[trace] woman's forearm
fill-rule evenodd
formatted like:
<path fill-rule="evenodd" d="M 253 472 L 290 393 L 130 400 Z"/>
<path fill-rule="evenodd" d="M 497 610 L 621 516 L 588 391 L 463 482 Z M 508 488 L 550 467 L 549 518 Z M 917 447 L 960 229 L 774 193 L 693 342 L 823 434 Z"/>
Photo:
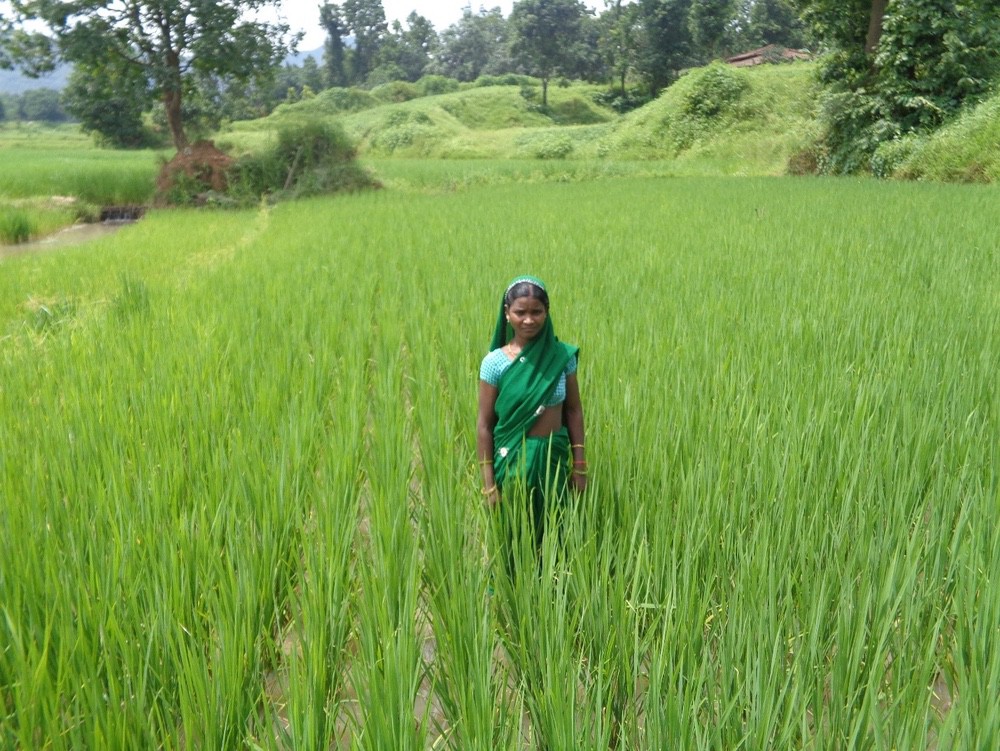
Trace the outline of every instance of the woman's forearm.
<path fill-rule="evenodd" d="M 585 445 L 585 437 L 584 416 L 582 407 L 575 408 L 567 407 L 564 413 L 564 420 L 569 436 L 572 452 L 574 462 L 586 462 Z"/>
<path fill-rule="evenodd" d="M 493 464 L 494 448 L 494 442 L 492 430 L 481 426 L 477 428 L 477 457 L 482 478 L 484 488 L 488 489 L 495 486 L 495 476 Z"/>

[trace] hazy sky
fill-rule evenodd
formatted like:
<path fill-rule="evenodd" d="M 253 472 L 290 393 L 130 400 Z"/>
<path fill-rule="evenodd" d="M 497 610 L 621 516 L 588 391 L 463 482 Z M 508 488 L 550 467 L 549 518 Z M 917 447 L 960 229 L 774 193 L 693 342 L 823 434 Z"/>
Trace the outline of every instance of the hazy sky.
<path fill-rule="evenodd" d="M 474 12 L 478 12 L 481 6 L 489 9 L 499 7 L 504 17 L 509 17 L 513 0 L 488 0 L 484 2 L 465 0 L 381 0 L 388 21 L 398 20 L 405 25 L 406 17 L 414 10 L 432 23 L 436 31 L 440 32 L 460 19 L 465 7 L 471 7 Z M 283 15 L 294 29 L 305 31 L 306 35 L 299 49 L 306 50 L 315 49 L 323 44 L 325 36 L 318 23 L 318 14 L 319 0 L 284 0 L 281 5 Z M 587 6 L 600 10 L 604 7 L 603 0 L 585 0 Z"/>

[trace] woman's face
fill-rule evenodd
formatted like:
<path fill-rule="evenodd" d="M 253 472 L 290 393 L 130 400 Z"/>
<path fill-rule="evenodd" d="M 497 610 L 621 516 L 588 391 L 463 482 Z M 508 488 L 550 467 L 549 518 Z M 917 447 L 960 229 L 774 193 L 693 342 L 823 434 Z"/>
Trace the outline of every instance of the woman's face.
<path fill-rule="evenodd" d="M 507 310 L 508 319 L 516 335 L 523 340 L 530 340 L 540 332 L 545 322 L 547 314 L 544 304 L 540 300 L 530 297 L 521 297 L 516 299 L 508 305 Z"/>

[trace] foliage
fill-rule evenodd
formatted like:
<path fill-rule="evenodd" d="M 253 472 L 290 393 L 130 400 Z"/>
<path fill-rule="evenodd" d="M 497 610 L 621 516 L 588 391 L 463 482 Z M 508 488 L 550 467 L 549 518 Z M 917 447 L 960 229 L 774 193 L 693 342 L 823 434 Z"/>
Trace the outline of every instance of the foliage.
<path fill-rule="evenodd" d="M 276 145 L 261 153 L 244 156 L 231 167 L 229 173 L 229 194 L 239 200 L 253 202 L 265 195 L 274 198 L 288 198 L 358 190 L 375 187 L 376 183 L 355 160 L 355 150 L 340 127 L 328 123 L 307 122 L 284 127 L 278 131 Z"/>
<path fill-rule="evenodd" d="M 542 80 L 542 106 L 547 106 L 548 83 L 551 78 L 572 68 L 575 54 L 574 46 L 578 40 L 583 16 L 587 13 L 586 6 L 578 0 L 520 0 L 515 3 L 511 12 L 510 23 L 512 31 L 512 51 L 516 58 L 534 75 Z"/>
<path fill-rule="evenodd" d="M 643 106 L 651 100 L 645 90 L 635 89 L 623 91 L 617 89 L 600 91 L 593 95 L 594 102 L 603 107 L 607 107 L 620 114 L 628 112 Z"/>
<path fill-rule="evenodd" d="M 871 159 L 881 145 L 910 133 L 927 133 L 955 115 L 964 104 L 976 102 L 989 91 L 990 82 L 1000 73 L 1000 19 L 991 0 L 894 0 L 887 5 L 877 35 L 871 36 L 877 4 L 861 2 L 843 4 L 815 0 L 802 3 L 818 35 L 832 50 L 825 59 L 821 76 L 826 85 L 823 110 L 827 131 L 824 141 L 828 158 L 824 168 L 833 173 L 850 173 L 871 170 Z M 873 51 L 865 47 L 874 40 L 878 45 Z"/>
<path fill-rule="evenodd" d="M 643 32 L 635 64 L 636 71 L 653 97 L 676 80 L 681 71 L 697 64 L 698 56 L 693 48 L 688 22 L 691 0 L 638 0 L 638 22 Z"/>
<path fill-rule="evenodd" d="M 380 102 L 389 103 L 398 103 L 408 101 L 422 96 L 420 89 L 416 84 L 406 82 L 395 79 L 390 82 L 372 88 L 370 92 L 372 97 Z"/>
<path fill-rule="evenodd" d="M 538 80 L 530 76 L 521 74 L 508 73 L 503 75 L 484 75 L 477 78 L 474 83 L 478 87 L 507 86 L 517 86 L 521 87 L 537 85 Z"/>
<path fill-rule="evenodd" d="M 65 109 L 59 92 L 48 88 L 28 89 L 17 97 L 17 115 L 19 120 L 52 123 L 64 122 L 70 119 Z"/>
<path fill-rule="evenodd" d="M 14 244 L 24 242 L 32 238 L 37 232 L 37 226 L 27 211 L 20 209 L 1 209 L 0 214 L 0 244 Z"/>
<path fill-rule="evenodd" d="M 744 73 L 717 63 L 710 66 L 692 75 L 692 84 L 685 92 L 682 99 L 682 112 L 696 119 L 711 119 L 719 116 L 733 107 L 750 87 L 750 82 Z"/>
<path fill-rule="evenodd" d="M 996 94 L 975 106 L 968 108 L 946 126 L 918 140 L 914 140 L 901 162 L 895 165 L 893 176 L 910 179 L 961 182 L 994 183 L 1000 182 L 1000 149 L 996 148 L 1000 140 L 1000 94 Z"/>
<path fill-rule="evenodd" d="M 747 27 L 741 36 L 749 49 L 772 44 L 791 49 L 798 49 L 809 46 L 809 36 L 805 24 L 798 14 L 793 4 L 793 0 L 753 0 L 747 20 Z"/>
<path fill-rule="evenodd" d="M 110 63 L 95 70 L 82 63 L 75 67 L 63 96 L 63 100 L 68 111 L 78 119 L 84 131 L 95 134 L 103 145 L 121 148 L 144 148 L 155 144 L 155 138 L 143 119 L 143 104 L 148 101 L 148 81 L 135 66 Z"/>
<path fill-rule="evenodd" d="M 540 159 L 563 159 L 567 157 L 572 153 L 574 146 L 573 142 L 568 136 L 556 133 L 552 133 L 536 140 L 532 143 L 533 153 L 534 157 Z"/>
<path fill-rule="evenodd" d="M 341 9 L 345 30 L 349 30 L 354 41 L 350 57 L 350 82 L 355 83 L 363 83 L 378 64 L 378 58 L 380 50 L 384 44 L 388 27 L 381 0 L 344 0 Z"/>
<path fill-rule="evenodd" d="M 692 0 L 688 13 L 687 22 L 692 43 L 698 50 L 698 56 L 704 63 L 734 51 L 733 20 L 736 15 L 736 0 Z"/>
<path fill-rule="evenodd" d="M 340 7 L 325 0 L 319 8 L 319 14 L 320 24 L 326 32 L 326 39 L 324 45 L 324 62 L 325 84 L 330 87 L 346 87 L 350 83 L 346 65 L 346 50 L 343 38 L 349 34 L 349 30 L 343 18 Z"/>
<path fill-rule="evenodd" d="M 168 0 L 122 4 L 108 0 L 90 0 L 69 4 L 54 0 L 19 0 L 14 4 L 22 19 L 45 24 L 50 35 L 34 34 L 35 49 L 23 53 L 24 64 L 39 67 L 51 66 L 54 57 L 83 66 L 92 74 L 107 69 L 118 70 L 125 60 L 139 71 L 119 78 L 130 86 L 140 76 L 149 82 L 148 95 L 161 100 L 174 144 L 179 150 L 188 144 L 183 111 L 184 99 L 193 91 L 197 75 L 212 75 L 243 82 L 270 71 L 286 52 L 287 25 L 245 20 L 246 15 L 274 4 L 275 0 L 224 0 L 210 4 L 193 0 Z"/>
<path fill-rule="evenodd" d="M 439 46 L 439 39 L 430 21 L 414 11 L 406 18 L 407 28 L 403 27 L 398 21 L 394 22 L 379 55 L 383 65 L 390 64 L 399 69 L 400 73 L 399 79 L 412 82 L 416 81 L 426 73 Z"/>
<path fill-rule="evenodd" d="M 454 92 L 459 90 L 460 86 L 460 82 L 456 79 L 444 76 L 431 74 L 423 76 L 415 82 L 422 96 L 432 96 Z"/>
<path fill-rule="evenodd" d="M 481 6 L 479 13 L 473 13 L 470 6 L 466 6 L 461 19 L 443 31 L 440 36 L 440 47 L 433 65 L 433 71 L 463 82 L 473 81 L 485 75 L 500 75 L 512 72 L 513 66 L 509 52 L 510 29 L 499 8 L 488 10 Z"/>

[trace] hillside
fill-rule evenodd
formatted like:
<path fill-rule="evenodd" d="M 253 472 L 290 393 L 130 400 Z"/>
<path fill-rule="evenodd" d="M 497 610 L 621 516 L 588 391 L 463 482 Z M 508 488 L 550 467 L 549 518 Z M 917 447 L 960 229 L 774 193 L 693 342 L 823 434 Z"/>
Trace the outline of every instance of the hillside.
<path fill-rule="evenodd" d="M 1000 181 L 1000 92 L 964 113 L 958 119 L 925 138 L 904 139 L 886 150 L 887 172 L 894 177 L 952 182 L 969 182 L 992 183 Z"/>
<path fill-rule="evenodd" d="M 329 118 L 338 122 L 355 141 L 362 157 L 385 158 L 579 160 L 669 160 L 679 173 L 773 175 L 786 173 L 790 156 L 807 146 L 814 133 L 813 106 L 816 91 L 811 63 L 736 69 L 718 64 L 691 71 L 654 101 L 624 116 L 594 101 L 604 87 L 581 84 L 549 87 L 549 107 L 540 106 L 538 86 L 525 83 L 469 88 L 423 97 L 415 85 L 400 85 L 387 91 L 328 90 L 309 100 L 279 107 L 271 116 L 257 121 L 233 123 L 219 137 L 220 142 L 236 151 L 252 150 L 267 142 L 283 125 L 307 119 Z M 405 101 L 386 101 L 392 97 L 414 96 Z"/>
<path fill-rule="evenodd" d="M 29 90 L 44 88 L 60 91 L 65 87 L 72 71 L 72 66 L 62 64 L 50 73 L 37 78 L 33 78 L 11 70 L 0 70 L 0 94 L 17 95 Z"/>

